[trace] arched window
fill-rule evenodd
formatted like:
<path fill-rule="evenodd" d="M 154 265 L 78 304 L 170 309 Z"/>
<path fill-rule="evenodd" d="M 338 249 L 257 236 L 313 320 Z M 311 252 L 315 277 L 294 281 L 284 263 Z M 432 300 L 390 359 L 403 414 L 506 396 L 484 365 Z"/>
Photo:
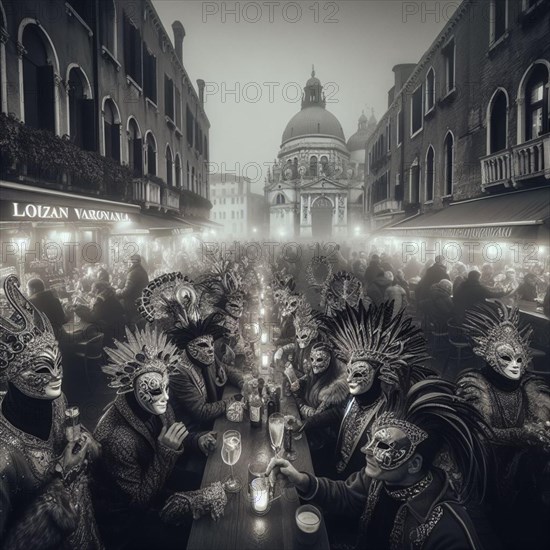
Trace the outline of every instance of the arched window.
<path fill-rule="evenodd" d="M 434 197 L 435 166 L 435 155 L 433 147 L 429 146 L 426 156 L 425 193 L 425 202 L 432 201 Z"/>
<path fill-rule="evenodd" d="M 312 156 L 311 158 L 310 156 L 310 168 L 309 173 L 310 171 L 310 176 L 315 177 L 318 175 L 318 160 L 316 156 Z"/>
<path fill-rule="evenodd" d="M 117 106 L 113 100 L 109 98 L 104 101 L 103 114 L 104 146 L 104 152 L 105 156 L 114 160 L 120 163 L 120 118 Z"/>
<path fill-rule="evenodd" d="M 420 199 L 420 179 L 421 175 L 420 170 L 420 165 L 418 159 L 415 159 L 412 164 L 410 170 L 410 203 L 415 204 L 419 203 Z"/>
<path fill-rule="evenodd" d="M 175 185 L 178 189 L 182 187 L 181 182 L 181 162 L 180 155 L 176 153 L 175 164 Z"/>
<path fill-rule="evenodd" d="M 281 193 L 279 193 L 276 197 L 276 204 L 279 205 L 285 204 L 286 202 L 285 196 Z"/>
<path fill-rule="evenodd" d="M 156 141 L 152 133 L 148 132 L 146 135 L 147 159 L 147 175 L 157 176 L 157 146 Z"/>
<path fill-rule="evenodd" d="M 25 52 L 22 59 L 23 73 L 24 114 L 26 124 L 32 127 L 55 132 L 55 94 L 54 67 L 49 62 L 49 57 L 45 39 L 39 27 L 34 24 L 27 24 L 23 31 L 22 41 Z"/>
<path fill-rule="evenodd" d="M 537 63 L 527 81 L 525 89 L 525 103 L 526 141 L 533 139 L 550 132 L 550 115 L 548 105 L 549 70 L 544 64 Z"/>
<path fill-rule="evenodd" d="M 507 144 L 507 122 L 508 100 L 506 94 L 500 89 L 493 97 L 490 105 L 489 128 L 488 126 L 489 138 L 489 149 L 488 153 L 495 153 L 506 148 Z"/>
<path fill-rule="evenodd" d="M 135 119 L 131 117 L 128 122 L 128 139 L 129 167 L 132 169 L 134 176 L 139 177 L 143 176 L 143 148 L 140 129 Z"/>
<path fill-rule="evenodd" d="M 173 157 L 171 149 L 169 145 L 167 145 L 166 150 L 166 181 L 169 186 L 173 186 Z"/>
<path fill-rule="evenodd" d="M 444 196 L 449 196 L 453 194 L 454 163 L 454 138 L 452 133 L 448 132 L 444 141 Z"/>
<path fill-rule="evenodd" d="M 69 72 L 68 79 L 68 104 L 69 126 L 69 134 L 71 141 L 79 147 L 85 149 L 90 150 L 94 150 L 93 132 L 90 131 L 90 127 L 94 122 L 94 106 L 93 102 L 88 95 L 90 92 L 88 82 L 81 68 L 77 67 L 73 67 Z"/>
<path fill-rule="evenodd" d="M 116 9 L 114 0 L 104 0 L 99 3 L 99 25 L 101 45 L 105 47 L 108 51 L 116 57 L 117 53 L 116 37 L 117 19 Z"/>
<path fill-rule="evenodd" d="M 321 159 L 321 167 L 323 174 L 328 176 L 329 174 L 328 157 L 326 156 L 322 156 Z"/>

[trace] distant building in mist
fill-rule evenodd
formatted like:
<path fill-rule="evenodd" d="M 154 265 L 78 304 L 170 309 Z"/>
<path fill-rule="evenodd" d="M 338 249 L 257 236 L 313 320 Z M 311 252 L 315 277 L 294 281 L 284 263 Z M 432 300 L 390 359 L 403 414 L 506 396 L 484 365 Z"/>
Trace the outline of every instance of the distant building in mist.
<path fill-rule="evenodd" d="M 302 108 L 288 123 L 283 133 L 281 146 L 276 160 L 268 173 L 265 189 L 265 194 L 269 207 L 270 234 L 272 238 L 292 239 L 299 238 L 322 240 L 359 236 L 363 225 L 364 209 L 364 153 L 367 140 L 377 124 L 373 115 L 369 118 L 362 114 L 359 120 L 357 132 L 346 142 L 340 122 L 326 107 L 326 99 L 322 91 L 323 87 L 313 69 L 311 78 L 307 81 L 302 99 Z"/>
<path fill-rule="evenodd" d="M 267 210 L 264 196 L 251 191 L 251 184 L 250 179 L 229 174 L 210 174 L 209 180 L 210 184 L 210 198 L 213 205 L 211 212 L 211 220 L 224 227 L 216 229 L 217 235 L 230 240 L 235 238 L 243 240 L 252 240 L 263 238 L 267 235 Z"/>
<path fill-rule="evenodd" d="M 550 43 L 548 31 L 550 27 L 550 1 L 482 1 L 464 0 L 417 64 L 404 64 L 394 66 L 395 84 L 388 94 L 388 107 L 367 142 L 366 203 L 367 222 L 372 231 L 380 234 L 423 238 L 443 236 L 460 240 L 474 235 L 472 231 L 491 240 L 515 239 L 536 242 L 540 240 L 539 230 L 548 222 L 548 187 L 550 183 L 550 120 L 549 105 Z"/>

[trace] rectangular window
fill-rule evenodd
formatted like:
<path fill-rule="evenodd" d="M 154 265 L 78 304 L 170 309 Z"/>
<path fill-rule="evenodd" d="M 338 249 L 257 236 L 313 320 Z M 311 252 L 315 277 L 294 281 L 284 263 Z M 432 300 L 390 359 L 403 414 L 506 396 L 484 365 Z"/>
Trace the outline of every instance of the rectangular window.
<path fill-rule="evenodd" d="M 193 114 L 191 112 L 188 106 L 186 108 L 186 127 L 187 141 L 189 146 L 193 148 L 194 142 L 194 126 L 195 126 Z"/>
<path fill-rule="evenodd" d="M 446 92 L 448 93 L 455 89 L 455 43 L 453 39 L 443 50 L 443 54 L 445 62 Z"/>
<path fill-rule="evenodd" d="M 403 142 L 404 130 L 404 115 L 402 110 L 401 109 L 398 113 L 397 120 L 397 145 L 399 146 Z"/>
<path fill-rule="evenodd" d="M 149 52 L 145 43 L 143 43 L 143 68 L 144 76 L 143 89 L 145 97 L 149 98 L 153 103 L 157 104 L 157 95 L 156 58 L 153 54 Z"/>
<path fill-rule="evenodd" d="M 123 25 L 124 59 L 126 74 L 132 78 L 139 86 L 142 86 L 142 53 L 141 38 L 139 30 L 135 27 L 127 16 L 125 15 Z"/>
<path fill-rule="evenodd" d="M 493 43 L 499 40 L 505 33 L 507 29 L 507 14 L 508 0 L 491 0 L 490 19 L 490 42 Z"/>
<path fill-rule="evenodd" d="M 425 113 L 427 113 L 433 109 L 435 105 L 435 74 L 433 69 L 430 69 L 427 74 L 426 79 L 426 96 Z"/>
<path fill-rule="evenodd" d="M 175 119 L 174 121 L 176 125 L 176 127 L 181 129 L 182 125 L 181 118 L 182 113 L 181 98 L 181 94 L 178 88 L 174 87 L 175 114 Z"/>
<path fill-rule="evenodd" d="M 411 100 L 411 136 L 414 135 L 422 129 L 423 121 L 423 86 L 421 85 L 414 91 Z"/>
<path fill-rule="evenodd" d="M 169 117 L 173 122 L 174 118 L 174 88 L 172 78 L 171 80 L 166 74 L 164 77 L 165 105 L 165 115 Z"/>
<path fill-rule="evenodd" d="M 387 127 L 387 151 L 390 152 L 391 150 L 391 120 L 388 120 Z"/>

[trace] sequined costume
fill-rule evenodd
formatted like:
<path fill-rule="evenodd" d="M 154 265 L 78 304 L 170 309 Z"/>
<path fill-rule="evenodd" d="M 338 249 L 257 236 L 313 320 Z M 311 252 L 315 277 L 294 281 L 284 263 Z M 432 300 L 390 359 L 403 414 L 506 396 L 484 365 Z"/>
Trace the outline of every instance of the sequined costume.
<path fill-rule="evenodd" d="M 544 492 L 550 491 L 550 389 L 545 382 L 526 371 L 530 361 L 530 328 L 520 329 L 518 309 L 509 309 L 502 301 L 486 304 L 466 312 L 464 327 L 474 344 L 474 352 L 485 360 L 486 364 L 481 370 L 463 372 L 457 382 L 458 394 L 474 404 L 492 428 L 494 441 L 493 449 L 496 459 L 496 468 L 491 479 L 491 510 L 494 514 L 494 520 L 510 549 L 522 545 L 531 548 L 543 548 L 550 544 L 550 529 L 544 528 L 550 509 L 550 503 L 542 498 Z"/>
<path fill-rule="evenodd" d="M 91 456 L 69 471 L 64 471 L 60 458 L 67 444 L 64 427 L 65 399 L 63 395 L 51 400 L 44 389 L 50 381 L 62 379 L 61 357 L 50 323 L 20 292 L 17 277 L 9 276 L 4 283 L 5 294 L 14 311 L 10 319 L 0 318 L 0 371 L 7 373 L 8 389 L 0 404 L 0 547 L 8 549 L 68 548 L 75 549 L 91 549 L 102 548 L 96 525 L 88 485 Z"/>

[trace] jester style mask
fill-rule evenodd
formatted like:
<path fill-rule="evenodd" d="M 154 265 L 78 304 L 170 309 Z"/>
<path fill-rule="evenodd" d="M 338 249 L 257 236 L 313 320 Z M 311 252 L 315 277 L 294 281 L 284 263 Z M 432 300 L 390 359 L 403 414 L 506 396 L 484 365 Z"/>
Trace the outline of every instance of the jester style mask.
<path fill-rule="evenodd" d="M 317 375 L 324 373 L 328 368 L 330 364 L 331 358 L 331 354 L 330 350 L 326 344 L 318 343 L 313 346 L 310 356 L 310 359 L 312 367 L 313 373 Z"/>
<path fill-rule="evenodd" d="M 115 340 L 115 349 L 104 348 L 110 360 L 102 369 L 110 378 L 109 387 L 116 389 L 118 395 L 133 391 L 138 402 L 144 409 L 153 414 L 163 414 L 166 410 L 168 399 L 168 376 L 175 368 L 179 360 L 180 353 L 175 345 L 169 342 L 165 334 L 147 325 L 145 330 L 133 332 L 126 328 L 127 342 L 120 342 Z"/>
<path fill-rule="evenodd" d="M 19 289 L 19 280 L 12 275 L 6 278 L 4 285 L 5 296 L 14 311 L 10 318 L 0 317 L 0 373 L 4 372 L 10 382 L 23 393 L 31 397 L 42 399 L 55 399 L 61 395 L 62 368 L 60 351 L 50 323 L 47 317 L 33 306 L 23 295 Z"/>
<path fill-rule="evenodd" d="M 467 311 L 464 326 L 468 334 L 475 343 L 473 350 L 477 355 L 485 359 L 489 366 L 501 375 L 510 379 L 517 380 L 521 378 L 531 359 L 529 345 L 532 329 L 528 328 L 523 330 L 519 330 L 519 314 L 517 309 L 510 310 L 499 300 L 492 304 L 484 304 L 472 310 Z"/>
<path fill-rule="evenodd" d="M 403 420 L 399 420 L 390 413 L 379 416 L 371 430 L 371 437 L 369 443 L 362 449 L 367 455 L 372 457 L 379 467 L 383 470 L 393 470 L 405 464 L 414 454 L 418 445 L 428 438 L 428 434 L 424 431 L 413 424 Z"/>
<path fill-rule="evenodd" d="M 192 340 L 187 347 L 187 352 L 194 361 L 195 363 L 199 363 L 206 366 L 211 365 L 214 361 L 214 352 L 213 337 L 210 335 L 205 335 Z"/>
<path fill-rule="evenodd" d="M 146 372 L 136 378 L 135 387 L 135 392 L 136 398 L 141 406 L 150 413 L 156 415 L 160 415 L 166 412 L 169 397 L 168 394 L 168 382 L 169 384 L 168 374 L 162 374 L 158 372 Z"/>

